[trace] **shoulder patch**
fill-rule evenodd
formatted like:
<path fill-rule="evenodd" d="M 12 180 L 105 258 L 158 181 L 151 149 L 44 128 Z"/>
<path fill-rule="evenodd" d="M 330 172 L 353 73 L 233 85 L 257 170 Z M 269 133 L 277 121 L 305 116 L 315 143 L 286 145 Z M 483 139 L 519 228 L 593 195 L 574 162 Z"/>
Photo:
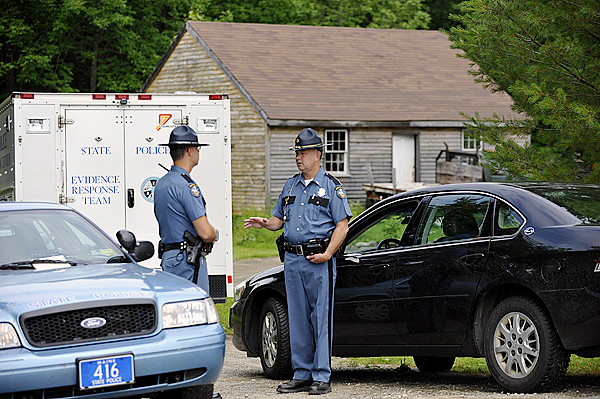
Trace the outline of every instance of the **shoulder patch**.
<path fill-rule="evenodd" d="M 346 197 L 346 195 L 342 186 L 340 185 L 335 188 L 335 189 L 337 196 L 342 199 Z"/>
<path fill-rule="evenodd" d="M 200 190 L 198 186 L 194 183 L 192 183 L 187 186 L 190 188 L 191 195 L 195 197 L 199 197 L 200 195 Z"/>

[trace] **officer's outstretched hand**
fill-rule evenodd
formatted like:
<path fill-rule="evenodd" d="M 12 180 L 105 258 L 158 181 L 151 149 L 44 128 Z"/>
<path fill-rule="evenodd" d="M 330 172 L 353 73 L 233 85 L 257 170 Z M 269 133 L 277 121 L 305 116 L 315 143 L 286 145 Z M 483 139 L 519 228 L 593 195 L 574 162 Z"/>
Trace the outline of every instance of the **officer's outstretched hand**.
<path fill-rule="evenodd" d="M 251 227 L 258 228 L 264 228 L 268 229 L 272 231 L 278 230 L 282 228 L 284 223 L 283 220 L 273 216 L 269 219 L 258 217 L 251 217 L 248 219 L 244 220 L 244 228 L 246 229 Z"/>
<path fill-rule="evenodd" d="M 261 228 L 266 227 L 267 221 L 269 221 L 265 218 L 259 217 L 251 217 L 248 219 L 244 220 L 244 228 L 246 229 L 252 227 L 257 228 Z"/>

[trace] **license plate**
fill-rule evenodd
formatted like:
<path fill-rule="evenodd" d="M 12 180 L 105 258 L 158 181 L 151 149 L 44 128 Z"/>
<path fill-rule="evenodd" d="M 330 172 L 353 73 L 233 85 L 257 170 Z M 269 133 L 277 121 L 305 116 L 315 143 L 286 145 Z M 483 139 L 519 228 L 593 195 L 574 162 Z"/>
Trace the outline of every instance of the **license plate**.
<path fill-rule="evenodd" d="M 78 361 L 79 381 L 79 387 L 81 390 L 106 387 L 131 383 L 135 382 L 133 355 L 131 354 L 120 355 L 107 357 L 80 360 Z"/>

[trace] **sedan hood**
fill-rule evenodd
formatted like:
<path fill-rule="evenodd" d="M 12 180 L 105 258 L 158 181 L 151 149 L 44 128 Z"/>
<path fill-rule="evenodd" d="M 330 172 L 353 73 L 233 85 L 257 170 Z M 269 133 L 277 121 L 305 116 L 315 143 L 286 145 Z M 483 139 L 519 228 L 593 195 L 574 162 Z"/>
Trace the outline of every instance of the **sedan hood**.
<path fill-rule="evenodd" d="M 107 300 L 146 298 L 154 300 L 159 307 L 166 302 L 203 298 L 208 296 L 205 292 L 191 282 L 163 271 L 150 269 L 134 264 L 105 264 L 79 266 L 43 271 L 27 270 L 0 272 L 0 321 L 3 314 L 10 313 L 15 320 L 22 314 L 30 311 L 44 309 L 69 304 Z M 158 303 L 158 293 L 163 303 Z"/>

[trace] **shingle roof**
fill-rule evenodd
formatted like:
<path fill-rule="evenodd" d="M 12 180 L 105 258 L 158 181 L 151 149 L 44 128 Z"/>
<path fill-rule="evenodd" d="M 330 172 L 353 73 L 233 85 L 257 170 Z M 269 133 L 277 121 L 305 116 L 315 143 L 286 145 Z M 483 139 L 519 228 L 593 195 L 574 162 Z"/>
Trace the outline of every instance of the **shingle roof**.
<path fill-rule="evenodd" d="M 473 81 L 473 76 L 468 74 L 469 61 L 457 57 L 446 35 L 436 31 L 398 30 L 206 22 L 188 22 L 188 29 L 227 73 L 242 92 L 272 120 L 369 121 L 463 121 L 459 113 L 463 111 L 469 114 L 479 112 L 483 117 L 496 113 L 510 118 L 516 115 L 509 109 L 512 101 L 508 95 L 493 94 Z"/>

